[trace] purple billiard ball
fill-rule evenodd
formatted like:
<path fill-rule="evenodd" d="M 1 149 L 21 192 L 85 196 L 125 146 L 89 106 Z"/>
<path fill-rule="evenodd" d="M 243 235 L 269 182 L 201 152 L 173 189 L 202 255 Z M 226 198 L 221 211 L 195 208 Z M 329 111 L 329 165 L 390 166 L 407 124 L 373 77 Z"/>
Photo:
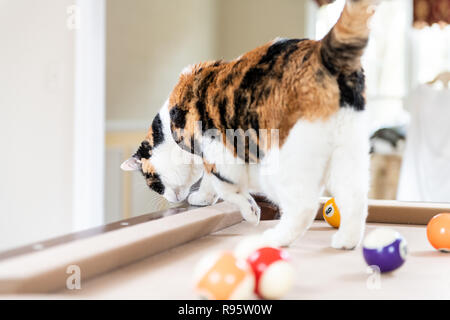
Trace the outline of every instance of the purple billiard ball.
<path fill-rule="evenodd" d="M 407 253 L 407 244 L 405 239 L 395 230 L 387 228 L 378 228 L 368 234 L 363 243 L 363 253 L 366 263 L 370 266 L 377 266 L 382 273 L 392 271 L 402 266 L 405 261 Z"/>

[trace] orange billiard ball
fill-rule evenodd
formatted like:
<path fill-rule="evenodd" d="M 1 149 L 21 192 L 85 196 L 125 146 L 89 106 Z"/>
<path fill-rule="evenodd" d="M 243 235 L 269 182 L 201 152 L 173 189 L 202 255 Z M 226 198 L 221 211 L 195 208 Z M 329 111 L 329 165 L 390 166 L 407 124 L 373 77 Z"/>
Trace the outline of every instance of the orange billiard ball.
<path fill-rule="evenodd" d="M 253 292 L 255 287 L 255 281 L 252 269 L 246 261 L 238 258 L 230 251 L 213 253 L 204 257 L 198 264 L 195 271 L 195 291 L 203 298 L 214 300 L 236 300 L 249 299 L 253 296 Z"/>
<path fill-rule="evenodd" d="M 450 213 L 443 213 L 435 216 L 430 220 L 427 226 L 427 236 L 430 243 L 435 249 L 445 252 L 450 252 Z"/>
<path fill-rule="evenodd" d="M 335 228 L 339 228 L 341 219 L 340 216 L 340 212 L 334 198 L 332 198 L 327 201 L 323 207 L 323 216 L 326 222 L 330 225 Z"/>

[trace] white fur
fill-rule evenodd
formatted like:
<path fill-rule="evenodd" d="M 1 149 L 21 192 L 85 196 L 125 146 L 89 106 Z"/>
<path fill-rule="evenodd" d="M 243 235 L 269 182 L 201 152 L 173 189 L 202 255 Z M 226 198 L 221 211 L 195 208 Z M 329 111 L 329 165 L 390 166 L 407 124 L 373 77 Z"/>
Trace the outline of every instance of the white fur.
<path fill-rule="evenodd" d="M 310 122 L 301 120 L 292 128 L 287 140 L 281 148 L 279 157 L 280 169 L 278 174 L 271 176 L 260 176 L 262 191 L 278 203 L 282 212 L 280 223 L 273 229 L 267 231 L 263 237 L 270 240 L 276 245 L 288 245 L 298 237 L 302 235 L 312 223 L 318 208 L 318 199 L 325 186 L 335 198 L 341 213 L 341 225 L 339 231 L 333 236 L 332 247 L 342 249 L 351 249 L 357 246 L 361 240 L 367 215 L 367 197 L 369 182 L 369 142 L 364 112 L 356 112 L 349 108 L 342 108 L 337 113 L 325 121 Z"/>
<path fill-rule="evenodd" d="M 212 178 L 208 175 L 204 174 L 202 180 L 199 190 L 194 192 L 189 195 L 188 200 L 189 204 L 197 206 L 206 206 L 211 205 L 217 202 L 218 197 L 212 185 Z"/>
<path fill-rule="evenodd" d="M 203 155 L 205 160 L 209 163 L 215 164 L 217 172 L 226 179 L 232 181 L 233 184 L 223 182 L 213 175 L 210 174 L 211 186 L 221 199 L 234 203 L 239 207 L 244 219 L 254 224 L 258 224 L 260 219 L 260 209 L 250 194 L 252 180 L 249 176 L 250 165 L 246 165 L 245 162 L 238 158 L 235 158 L 231 152 L 221 143 L 221 139 L 217 139 L 213 140 L 205 137 L 202 142 Z"/>
<path fill-rule="evenodd" d="M 190 65 L 186 66 L 182 71 L 181 74 L 186 75 L 187 75 L 191 74 L 194 67 L 194 65 Z"/>
<path fill-rule="evenodd" d="M 172 136 L 170 126 L 170 117 L 168 107 L 168 102 L 166 102 L 159 112 L 163 127 L 164 141 L 153 150 L 151 158 L 151 162 L 162 181 L 165 187 L 163 196 L 170 202 L 178 203 L 186 199 L 189 194 L 190 187 L 200 179 L 203 173 L 203 166 L 199 163 L 195 161 L 195 157 L 188 152 L 182 149 L 177 145 Z"/>
<path fill-rule="evenodd" d="M 281 207 L 282 217 L 278 225 L 264 234 L 264 238 L 275 246 L 287 246 L 304 233 L 314 220 L 318 207 L 318 200 L 324 187 L 332 193 L 341 210 L 341 225 L 339 231 L 333 236 L 332 247 L 342 249 L 352 249 L 360 243 L 364 230 L 365 220 L 367 216 L 367 197 L 369 182 L 369 142 L 365 116 L 365 112 L 357 112 L 350 108 L 342 108 L 328 120 L 311 122 L 300 119 L 291 130 L 289 136 L 280 150 L 274 149 L 267 154 L 261 164 L 233 164 L 234 156 L 220 143 L 213 141 L 206 141 L 203 145 L 204 157 L 210 163 L 216 163 L 217 170 L 225 178 L 235 183 L 233 185 L 222 182 L 215 177 L 210 177 L 213 187 L 220 197 L 238 205 L 245 219 L 256 224 L 259 219 L 259 211 L 251 200 L 250 191 L 262 192 Z M 264 173 L 262 168 L 274 159 L 279 162 L 278 169 L 270 174 Z"/>

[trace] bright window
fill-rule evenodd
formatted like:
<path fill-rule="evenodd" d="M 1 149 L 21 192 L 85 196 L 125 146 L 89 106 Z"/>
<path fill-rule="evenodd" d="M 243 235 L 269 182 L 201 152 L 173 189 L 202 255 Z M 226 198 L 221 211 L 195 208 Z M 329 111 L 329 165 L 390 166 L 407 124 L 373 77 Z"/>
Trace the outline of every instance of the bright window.
<path fill-rule="evenodd" d="M 411 77 L 412 77 L 412 86 L 432 80 L 440 73 L 446 71 L 450 71 L 450 25 L 444 26 L 435 25 L 421 29 L 413 29 L 411 36 L 411 48 L 413 65 Z"/>
<path fill-rule="evenodd" d="M 412 2 L 405 0 L 383 1 L 378 8 L 371 22 L 371 34 L 369 44 L 362 61 L 366 73 L 367 83 L 368 109 L 371 116 L 373 130 L 383 126 L 392 126 L 405 124 L 408 120 L 408 116 L 404 109 L 409 109 L 403 103 L 405 97 L 418 85 L 434 79 L 439 73 L 450 70 L 450 26 L 435 25 L 420 29 L 412 28 Z M 322 39 L 338 19 L 345 4 L 345 0 L 337 0 L 333 4 L 322 6 L 317 12 L 315 34 L 316 39 Z"/>

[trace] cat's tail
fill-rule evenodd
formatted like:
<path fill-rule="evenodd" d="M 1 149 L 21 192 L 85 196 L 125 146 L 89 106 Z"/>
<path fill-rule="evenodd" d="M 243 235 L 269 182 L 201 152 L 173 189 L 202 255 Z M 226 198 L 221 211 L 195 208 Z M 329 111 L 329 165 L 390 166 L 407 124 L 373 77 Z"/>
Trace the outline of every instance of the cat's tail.
<path fill-rule="evenodd" d="M 342 73 L 349 74 L 360 69 L 360 59 L 368 42 L 369 30 L 368 25 L 370 17 L 374 14 L 375 5 L 379 3 L 379 0 L 347 0 L 344 9 L 337 23 L 321 41 L 321 46 L 320 51 L 322 62 L 332 74 L 337 74 Z"/>

